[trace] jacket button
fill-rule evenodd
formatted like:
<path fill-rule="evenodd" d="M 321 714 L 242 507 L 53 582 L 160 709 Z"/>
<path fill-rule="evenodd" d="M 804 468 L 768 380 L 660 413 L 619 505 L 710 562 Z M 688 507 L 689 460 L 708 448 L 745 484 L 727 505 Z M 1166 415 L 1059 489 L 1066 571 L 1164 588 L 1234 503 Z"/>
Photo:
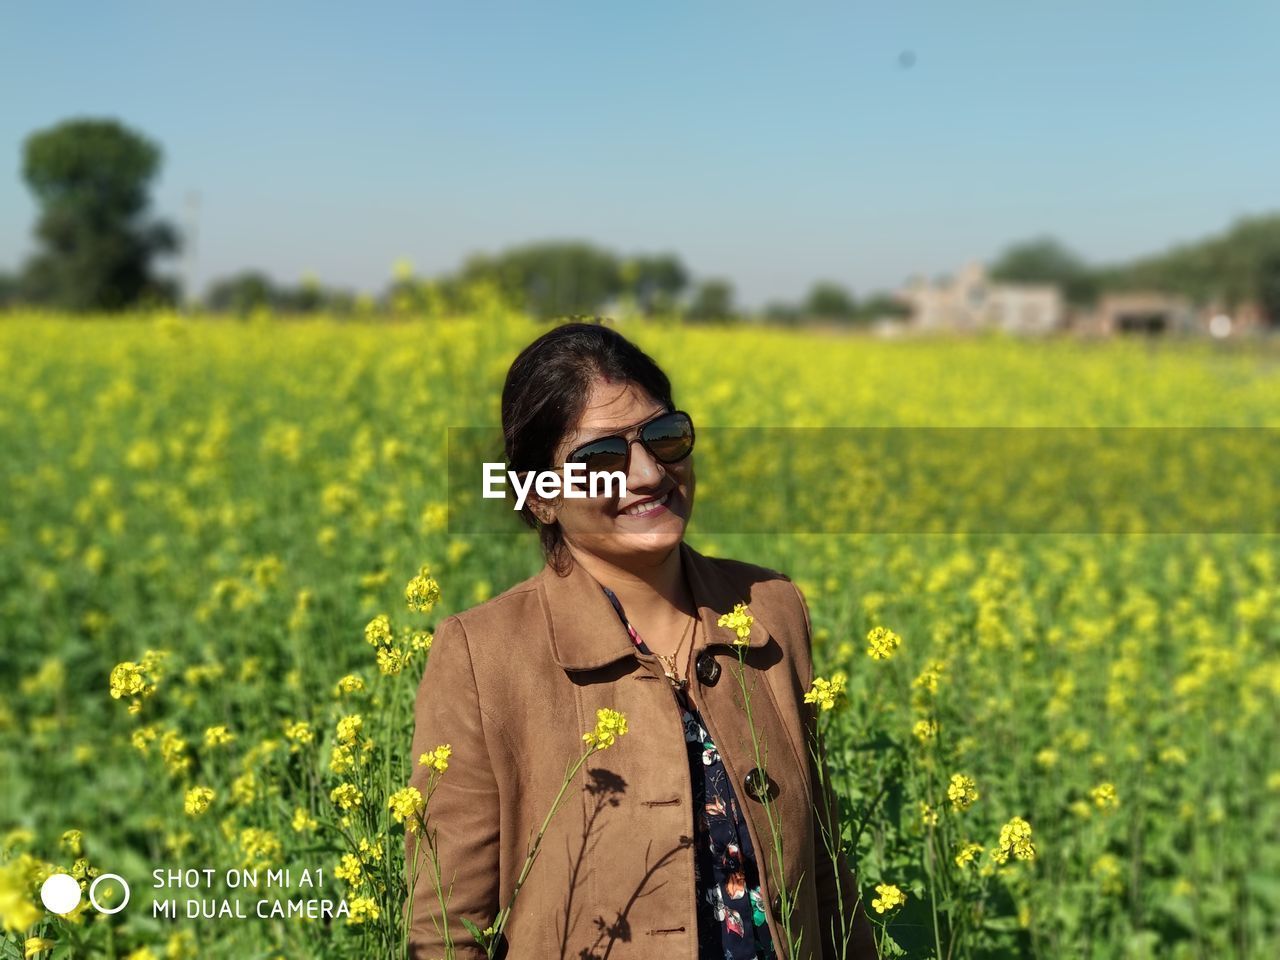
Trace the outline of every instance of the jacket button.
<path fill-rule="evenodd" d="M 772 901 L 772 905 L 773 913 L 775 918 L 781 920 L 782 910 L 782 899 L 780 895 L 775 895 Z"/>
<path fill-rule="evenodd" d="M 705 651 L 696 658 L 696 672 L 699 679 L 704 685 L 714 685 L 720 675 L 721 667 L 713 655 Z"/>
<path fill-rule="evenodd" d="M 751 769 L 745 777 L 745 786 L 748 793 L 753 799 L 762 802 L 767 795 L 768 788 L 767 779 L 760 769 L 756 767 Z"/>

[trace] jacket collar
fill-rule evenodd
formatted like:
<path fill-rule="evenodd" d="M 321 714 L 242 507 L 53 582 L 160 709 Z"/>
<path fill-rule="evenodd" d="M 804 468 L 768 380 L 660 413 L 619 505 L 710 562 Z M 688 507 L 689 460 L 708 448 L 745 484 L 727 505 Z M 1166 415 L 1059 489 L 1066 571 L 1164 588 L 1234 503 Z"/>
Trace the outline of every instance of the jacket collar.
<path fill-rule="evenodd" d="M 635 653 L 635 646 L 601 586 L 581 565 L 575 562 L 566 576 L 559 576 L 548 564 L 539 574 L 539 590 L 551 636 L 553 655 L 559 666 L 571 672 L 598 668 Z M 699 613 L 702 633 L 695 652 L 718 643 L 733 648 L 736 635 L 732 630 L 716 625 L 720 616 L 733 610 L 736 603 L 749 603 L 745 585 L 735 584 L 719 565 L 682 542 L 680 546 L 683 569 Z M 771 635 L 760 618 L 760 611 L 749 609 L 754 618 L 746 646 L 750 648 L 764 647 Z"/>

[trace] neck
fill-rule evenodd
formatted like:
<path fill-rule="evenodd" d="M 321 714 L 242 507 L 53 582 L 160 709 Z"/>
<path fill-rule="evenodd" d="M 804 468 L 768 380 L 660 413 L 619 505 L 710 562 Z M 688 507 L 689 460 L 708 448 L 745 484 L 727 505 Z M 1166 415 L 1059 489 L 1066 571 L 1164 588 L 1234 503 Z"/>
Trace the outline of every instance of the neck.
<path fill-rule="evenodd" d="M 693 613 L 694 605 L 683 575 L 682 552 L 677 544 L 661 559 L 653 563 L 624 564 L 566 543 L 575 562 L 580 564 L 598 582 L 615 593 L 628 615 L 665 607 L 689 613 Z"/>

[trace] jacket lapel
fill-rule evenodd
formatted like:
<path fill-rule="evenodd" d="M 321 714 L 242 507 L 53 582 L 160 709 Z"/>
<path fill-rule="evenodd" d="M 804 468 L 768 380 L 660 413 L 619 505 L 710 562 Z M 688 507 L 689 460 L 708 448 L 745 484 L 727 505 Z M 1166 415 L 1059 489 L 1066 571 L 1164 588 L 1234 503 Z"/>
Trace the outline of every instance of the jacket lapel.
<path fill-rule="evenodd" d="M 539 573 L 541 598 L 555 660 L 565 671 L 583 671 L 597 669 L 635 653 L 635 646 L 600 585 L 580 564 L 574 563 L 566 575 L 560 577 L 548 564 Z M 682 542 L 679 547 L 686 579 L 698 609 L 702 631 L 695 652 L 717 644 L 734 648 L 737 637 L 733 630 L 718 626 L 717 621 L 722 614 L 731 612 L 737 603 L 749 603 L 748 585 L 734 583 L 717 564 Z M 768 644 L 770 632 L 761 618 L 761 611 L 749 607 L 754 619 L 746 645 L 750 649 Z"/>
<path fill-rule="evenodd" d="M 736 650 L 737 636 L 734 631 L 717 623 L 721 615 L 732 612 L 738 603 L 748 604 L 748 611 L 754 618 L 746 643 L 747 648 L 752 649 L 766 646 L 771 635 L 761 615 L 767 620 L 770 613 L 750 607 L 749 585 L 735 583 L 725 572 L 722 566 L 709 559 L 682 542 L 680 548 L 683 552 L 686 577 L 700 612 L 702 635 L 694 650 L 695 654 L 711 645 L 724 645 Z"/>

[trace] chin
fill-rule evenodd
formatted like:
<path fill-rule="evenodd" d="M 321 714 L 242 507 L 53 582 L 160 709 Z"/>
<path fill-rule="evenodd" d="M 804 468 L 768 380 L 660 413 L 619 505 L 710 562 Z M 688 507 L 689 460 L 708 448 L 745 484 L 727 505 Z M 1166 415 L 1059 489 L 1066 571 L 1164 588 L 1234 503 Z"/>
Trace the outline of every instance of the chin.
<path fill-rule="evenodd" d="M 575 542 L 595 555 L 623 565 L 639 560 L 659 561 L 679 545 L 683 538 L 685 524 L 681 523 L 664 523 L 662 529 L 643 531 L 620 531 L 611 533 L 581 534 L 573 538 Z"/>
<path fill-rule="evenodd" d="M 678 546 L 683 538 L 683 526 L 678 530 L 671 531 L 621 534 L 614 539 L 613 551 L 619 555 L 632 556 L 645 556 L 662 557 Z"/>

